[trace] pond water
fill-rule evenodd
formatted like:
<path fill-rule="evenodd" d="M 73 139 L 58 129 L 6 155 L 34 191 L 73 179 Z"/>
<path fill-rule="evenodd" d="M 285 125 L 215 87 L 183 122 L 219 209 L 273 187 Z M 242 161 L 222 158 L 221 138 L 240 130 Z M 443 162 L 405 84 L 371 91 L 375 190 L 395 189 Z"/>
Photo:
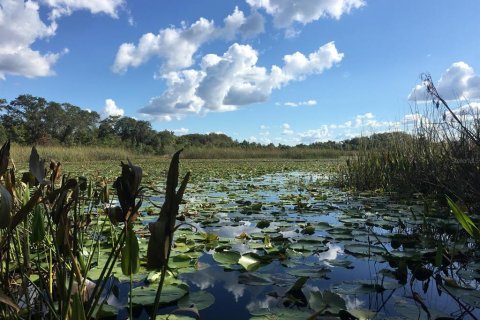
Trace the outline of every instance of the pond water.
<path fill-rule="evenodd" d="M 159 313 L 192 316 L 190 312 L 176 313 L 178 308 L 196 306 L 202 319 L 327 319 L 328 315 L 335 319 L 339 314 L 345 319 L 480 319 L 480 293 L 479 289 L 480 265 L 477 261 L 475 245 L 467 241 L 454 219 L 448 215 L 426 210 L 422 198 L 412 199 L 407 203 L 399 203 L 384 196 L 361 195 L 353 196 L 326 185 L 328 175 L 305 172 L 283 172 L 242 179 L 207 179 L 190 184 L 181 210 L 187 224 L 176 231 L 170 265 L 173 275 L 166 287 L 186 290 L 166 302 Z M 144 275 L 137 278 L 133 301 L 137 304 L 136 317 L 146 319 L 145 303 L 140 298 L 149 288 Z M 142 223 L 136 230 L 141 233 L 145 225 L 157 217 L 146 216 L 139 219 Z M 125 305 L 129 300 L 125 297 L 110 305 Z M 128 292 L 128 285 L 124 283 L 118 286 L 123 293 Z M 117 318 L 126 318 L 126 313 L 122 311 Z M 164 199 L 157 197 L 152 200 L 161 203 Z M 153 274 L 149 273 L 150 282 L 155 282 Z"/>

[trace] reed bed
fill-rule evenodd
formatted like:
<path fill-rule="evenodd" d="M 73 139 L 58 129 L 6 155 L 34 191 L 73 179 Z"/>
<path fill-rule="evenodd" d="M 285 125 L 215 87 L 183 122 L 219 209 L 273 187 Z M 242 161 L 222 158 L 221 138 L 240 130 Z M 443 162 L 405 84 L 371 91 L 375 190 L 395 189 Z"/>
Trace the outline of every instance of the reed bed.
<path fill-rule="evenodd" d="M 473 212 L 477 212 L 480 207 L 480 156 L 480 116 L 477 109 L 468 104 L 460 105 L 457 109 L 452 109 L 447 102 L 442 99 L 435 90 L 432 94 L 433 98 L 433 105 L 428 105 L 420 112 L 416 109 L 417 119 L 412 130 L 412 134 L 408 136 L 402 135 L 394 136 L 381 147 L 367 143 L 353 156 L 349 158 L 339 171 L 338 182 L 342 186 L 357 190 L 370 190 L 393 191 L 403 195 L 408 196 L 414 193 L 419 193 L 445 200 L 445 195 L 463 202 Z"/>

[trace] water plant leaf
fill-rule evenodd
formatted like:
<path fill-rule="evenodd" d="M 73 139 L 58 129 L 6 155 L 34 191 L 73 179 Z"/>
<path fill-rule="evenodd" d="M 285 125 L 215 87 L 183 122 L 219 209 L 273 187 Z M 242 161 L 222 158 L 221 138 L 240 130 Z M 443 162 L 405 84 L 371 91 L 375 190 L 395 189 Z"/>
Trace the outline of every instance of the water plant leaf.
<path fill-rule="evenodd" d="M 261 262 L 256 255 L 247 253 L 241 256 L 238 262 L 245 270 L 249 271 L 253 271 L 257 270 L 260 266 Z"/>
<path fill-rule="evenodd" d="M 346 310 L 346 304 L 345 300 L 335 293 L 330 291 L 312 291 L 309 298 L 308 302 L 310 307 L 315 311 L 327 310 L 331 313 L 337 314 L 341 310 Z"/>
<path fill-rule="evenodd" d="M 258 286 L 270 285 L 274 284 L 274 282 L 271 277 L 271 275 L 252 272 L 247 272 L 249 273 L 244 273 L 239 275 L 238 279 L 238 283 L 248 285 L 256 285 L 254 286 L 260 285 Z"/>
<path fill-rule="evenodd" d="M 238 263 L 239 260 L 241 256 L 239 252 L 235 251 L 223 251 L 219 252 L 214 252 L 213 257 L 213 259 L 217 262 L 222 265 L 230 265 Z"/>
<path fill-rule="evenodd" d="M 137 274 L 139 267 L 139 247 L 138 240 L 134 231 L 130 225 L 125 232 L 127 232 L 124 246 L 122 249 L 121 266 L 122 272 L 124 275 L 128 275 Z"/>
<path fill-rule="evenodd" d="M 477 240 L 480 240 L 480 231 L 479 229 L 463 210 L 461 210 L 459 206 L 451 199 L 447 196 L 446 196 L 448 204 L 453 213 L 455 217 L 459 222 L 467 233 L 472 237 Z"/>
<path fill-rule="evenodd" d="M 9 161 L 10 151 L 10 140 L 8 140 L 2 147 L 0 150 L 0 176 L 3 176 L 7 171 Z"/>
<path fill-rule="evenodd" d="M 179 165 L 179 157 L 182 150 L 178 150 L 173 156 L 170 165 L 167 177 L 165 197 L 165 200 L 162 206 L 158 220 L 154 223 L 149 224 L 149 229 L 151 233 L 148 245 L 147 254 L 147 268 L 151 269 L 160 268 L 167 264 L 173 240 L 173 234 L 180 203 L 187 184 L 190 177 L 190 172 L 187 173 L 182 181 L 181 185 L 177 192 Z"/>
<path fill-rule="evenodd" d="M 384 248 L 377 246 L 359 243 L 349 243 L 344 246 L 344 251 L 353 255 L 371 256 L 385 254 L 386 252 Z"/>
<path fill-rule="evenodd" d="M 96 306 L 94 311 L 93 313 L 93 317 L 97 319 L 109 318 L 114 317 L 118 315 L 119 311 L 116 307 L 107 304 L 103 304 L 100 306 Z"/>
<path fill-rule="evenodd" d="M 157 290 L 157 286 L 150 286 L 146 287 L 137 287 L 132 290 L 132 301 L 134 305 L 149 306 L 153 305 L 154 303 Z M 170 285 L 164 285 L 162 289 L 162 293 L 160 299 L 160 304 L 169 304 L 179 300 L 188 293 L 188 291 L 178 286 Z"/>
<path fill-rule="evenodd" d="M 176 304 L 181 308 L 190 308 L 194 307 L 198 310 L 202 310 L 207 308 L 211 306 L 215 301 L 215 297 L 211 293 L 204 291 L 195 291 L 197 292 L 190 293 L 179 300 Z"/>
<path fill-rule="evenodd" d="M 299 320 L 304 320 L 310 318 L 311 314 L 305 311 L 293 309 L 281 308 L 263 308 L 265 309 L 260 309 L 250 312 L 252 316 L 249 320 L 276 320 L 280 319 Z"/>
<path fill-rule="evenodd" d="M 377 283 L 372 280 L 358 280 L 354 281 L 345 281 L 341 283 L 331 286 L 331 290 L 338 294 L 347 295 L 354 295 L 370 293 L 380 293 L 386 290 L 392 290 L 401 287 L 402 285 L 392 282 L 387 282 Z"/>
<path fill-rule="evenodd" d="M 326 276 L 330 271 L 329 269 L 320 267 L 312 267 L 310 268 L 291 269 L 287 271 L 288 274 L 299 277 L 316 278 L 325 278 Z"/>
<path fill-rule="evenodd" d="M 121 176 L 117 177 L 113 185 L 117 192 L 117 196 L 124 215 L 123 221 L 126 221 L 129 216 L 135 217 L 137 213 L 138 208 L 140 205 L 136 203 L 136 197 L 137 199 L 142 177 L 142 171 L 141 167 L 135 166 L 128 160 L 127 164 L 121 162 L 122 171 Z"/>
<path fill-rule="evenodd" d="M 38 204 L 34 209 L 34 213 L 32 223 L 32 234 L 31 239 L 33 243 L 37 243 L 45 239 L 46 234 L 45 229 L 44 221 L 44 217 L 42 209 Z"/>
<path fill-rule="evenodd" d="M 37 180 L 40 184 L 44 183 L 45 177 L 45 161 L 44 159 L 40 159 L 40 157 L 35 146 L 33 146 L 32 149 L 29 160 L 29 169 L 32 174 Z"/>
<path fill-rule="evenodd" d="M 2 185 L 0 185 L 0 229 L 4 229 L 10 226 L 12 217 L 12 197 L 11 195 L 6 188 Z"/>

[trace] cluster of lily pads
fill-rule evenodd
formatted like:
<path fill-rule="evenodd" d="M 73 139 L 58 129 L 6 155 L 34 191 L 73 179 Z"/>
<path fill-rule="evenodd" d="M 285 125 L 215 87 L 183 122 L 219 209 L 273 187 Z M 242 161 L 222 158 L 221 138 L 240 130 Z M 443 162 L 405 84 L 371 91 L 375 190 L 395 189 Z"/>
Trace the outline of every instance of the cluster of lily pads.
<path fill-rule="evenodd" d="M 80 193 L 83 226 L 79 233 L 79 256 L 89 263 L 80 266 L 87 284 L 86 298 L 94 292 L 99 303 L 91 313 L 94 318 L 128 318 L 147 318 L 156 304 L 160 307 L 157 319 L 340 319 L 443 319 L 478 318 L 480 266 L 477 253 L 477 243 L 459 228 L 458 223 L 449 213 L 425 202 L 421 195 L 408 201 L 395 200 L 394 195 L 378 195 L 373 193 L 352 195 L 330 186 L 329 177 L 336 164 L 314 161 L 197 161 L 182 161 L 180 174 L 191 170 L 191 178 L 178 211 L 172 240 L 162 244 L 168 264 L 151 267 L 149 250 L 152 228 L 148 226 L 159 221 L 160 209 L 168 199 L 164 187 L 167 180 L 168 162 L 139 162 L 134 166 L 142 169 L 142 184 L 135 187 L 141 189 L 132 205 L 123 205 L 118 193 L 119 187 L 112 188 L 118 172 L 118 164 L 73 164 L 66 168 L 70 176 L 87 185 Z M 127 237 L 135 238 L 133 247 L 139 260 L 132 265 L 121 256 L 131 255 L 125 250 L 119 251 L 119 259 L 111 264 L 111 253 L 121 238 L 126 226 L 112 218 L 113 208 L 126 207 L 127 214 L 133 205 L 136 218 L 129 221 Z M 50 256 L 47 246 L 42 242 L 31 249 L 42 271 L 48 269 Z M 32 272 L 30 276 L 32 285 L 40 285 L 43 279 Z M 104 266 L 109 263 L 111 268 L 107 279 Z M 162 288 L 157 302 L 159 284 Z M 20 301 L 14 302 L 21 308 Z"/>
<path fill-rule="evenodd" d="M 244 302 L 245 312 L 238 318 L 271 319 L 281 318 L 312 319 L 328 316 L 349 319 L 443 318 L 476 317 L 480 295 L 477 289 L 478 268 L 475 252 L 476 245 L 460 230 L 457 221 L 446 212 L 435 212 L 425 209 L 423 199 L 419 198 L 400 204 L 383 195 L 365 194 L 352 196 L 328 186 L 328 176 L 321 169 L 309 171 L 291 164 L 291 169 L 275 163 L 276 170 L 250 174 L 237 169 L 217 174 L 193 175 L 195 182 L 189 185 L 178 219 L 186 223 L 176 233 L 169 265 L 171 273 L 167 279 L 166 296 L 161 299 L 166 304 L 177 304 L 176 313 L 194 307 L 200 315 L 216 314 L 226 306 L 215 304 L 222 286 L 228 290 L 230 305 L 236 305 L 243 296 L 251 296 L 253 300 Z M 139 286 L 134 289 L 132 299 L 136 305 L 151 306 L 153 288 L 147 285 L 159 277 L 158 273 L 145 272 L 137 278 Z M 135 227 L 140 239 L 140 252 L 145 255 L 145 226 L 152 219 L 147 215 L 138 218 L 140 223 Z M 143 209 L 147 213 L 153 210 L 147 203 Z M 161 203 L 162 197 L 153 197 L 151 201 Z M 197 164 L 203 170 L 211 164 Z M 218 168 L 226 168 L 222 162 L 217 162 Z"/>

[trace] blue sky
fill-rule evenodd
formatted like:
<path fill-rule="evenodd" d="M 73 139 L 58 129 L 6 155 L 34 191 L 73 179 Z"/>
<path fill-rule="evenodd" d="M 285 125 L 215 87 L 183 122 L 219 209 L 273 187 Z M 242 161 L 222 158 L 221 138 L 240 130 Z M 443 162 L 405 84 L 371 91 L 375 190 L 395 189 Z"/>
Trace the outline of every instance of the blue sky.
<path fill-rule="evenodd" d="M 26 93 L 60 102 L 68 102 L 106 115 L 119 114 L 152 121 L 153 128 L 173 130 L 179 134 L 192 133 L 223 132 L 239 140 L 292 144 L 346 139 L 357 135 L 402 128 L 418 116 L 411 110 L 415 100 L 425 99 L 419 77 L 422 72 L 430 72 L 441 93 L 451 100 L 466 99 L 476 108 L 480 108 L 480 28 L 477 21 L 480 2 L 471 0 L 442 1 L 318 0 L 180 0 L 175 1 L 129 0 L 0 0 L 0 97 L 9 100 Z"/>

